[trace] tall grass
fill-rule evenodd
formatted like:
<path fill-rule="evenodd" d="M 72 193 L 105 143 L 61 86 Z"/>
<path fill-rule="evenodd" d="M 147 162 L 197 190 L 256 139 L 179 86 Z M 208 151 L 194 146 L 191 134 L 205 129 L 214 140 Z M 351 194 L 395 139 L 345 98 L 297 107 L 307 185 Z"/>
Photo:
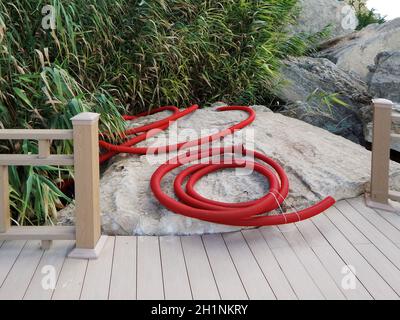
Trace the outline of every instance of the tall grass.
<path fill-rule="evenodd" d="M 123 128 L 119 115 L 125 111 L 134 112 L 150 109 L 159 105 L 171 105 L 186 106 L 192 103 L 207 104 L 216 100 L 223 100 L 229 103 L 265 103 L 276 84 L 280 61 L 285 55 L 305 53 L 316 38 L 312 36 L 289 36 L 285 30 L 293 22 L 298 9 L 295 0 L 53 0 L 5 0 L 0 3 L 0 126 L 12 128 L 70 128 L 70 117 L 82 111 L 93 111 L 101 113 L 101 131 L 116 132 Z M 29 168 L 11 168 L 12 201 L 15 221 L 19 223 L 51 223 L 57 210 L 71 200 L 55 186 L 73 173 L 69 170 L 49 167 Z M 36 142 L 16 142 L 0 145 L 0 152 L 36 152 Z M 49 3 L 55 8 L 55 30 L 43 30 L 42 25 L 42 8 Z M 54 151 L 68 153 L 72 151 L 70 142 L 53 144 Z"/>

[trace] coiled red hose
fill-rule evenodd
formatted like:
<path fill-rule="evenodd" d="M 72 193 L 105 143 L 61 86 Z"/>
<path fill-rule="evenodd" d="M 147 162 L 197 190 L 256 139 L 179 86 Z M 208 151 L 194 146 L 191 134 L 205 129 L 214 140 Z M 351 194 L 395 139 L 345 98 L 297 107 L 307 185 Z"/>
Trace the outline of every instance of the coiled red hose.
<path fill-rule="evenodd" d="M 216 149 L 200 150 L 193 154 L 188 153 L 170 160 L 156 170 L 151 179 L 151 188 L 154 195 L 165 207 L 174 212 L 188 217 L 225 225 L 240 226 L 266 226 L 292 223 L 308 219 L 323 212 L 336 202 L 331 196 L 311 207 L 297 212 L 277 215 L 265 216 L 268 212 L 278 209 L 287 197 L 289 189 L 289 182 L 286 174 L 282 167 L 270 158 L 258 152 L 243 149 L 238 152 L 233 147 Z M 269 183 L 269 192 L 260 199 L 236 204 L 214 201 L 203 197 L 194 190 L 194 186 L 199 179 L 212 172 L 228 168 L 242 168 L 252 166 L 255 170 L 266 177 Z M 163 178 L 171 171 L 181 166 L 205 158 L 211 158 L 208 162 L 191 166 L 183 170 L 176 178 L 174 182 L 174 191 L 180 202 L 169 196 L 162 190 L 161 185 Z M 220 159 L 216 164 L 211 157 L 218 155 L 230 154 L 250 157 L 260 160 L 265 164 L 244 159 L 235 158 L 229 164 Z M 186 189 L 182 186 L 187 177 Z"/>
<path fill-rule="evenodd" d="M 160 147 L 131 147 L 159 133 L 160 130 L 164 130 L 169 127 L 170 123 L 198 109 L 197 104 L 181 112 L 176 112 L 175 107 L 166 107 L 157 109 L 152 112 L 152 114 L 167 110 L 175 111 L 173 115 L 164 119 L 143 127 L 132 129 L 125 132 L 126 137 L 137 133 L 142 133 L 142 134 L 131 139 L 121 145 L 115 145 L 103 141 L 99 141 L 100 146 L 109 151 L 99 157 L 101 163 L 109 159 L 117 153 L 144 154 L 155 154 L 166 153 L 211 143 L 211 142 L 222 138 L 232 134 L 236 131 L 242 129 L 250 124 L 255 120 L 256 114 L 251 108 L 242 106 L 229 106 L 217 108 L 217 111 L 233 111 L 238 110 L 247 112 L 250 116 L 243 121 L 219 132 L 199 139 Z M 125 117 L 125 119 L 134 119 L 143 115 L 139 115 L 135 117 Z"/>
<path fill-rule="evenodd" d="M 173 112 L 172 115 L 156 122 L 136 128 L 130 129 L 124 132 L 125 137 L 141 133 L 142 134 L 130 139 L 121 145 L 117 146 L 107 142 L 100 140 L 98 145 L 109 151 L 100 155 L 100 163 L 107 161 L 115 155 L 122 152 L 125 153 L 146 154 L 147 148 L 133 148 L 132 146 L 137 144 L 159 133 L 159 132 L 168 128 L 172 122 L 189 114 L 198 109 L 198 105 L 194 105 L 181 112 L 176 106 L 169 106 L 163 107 L 153 110 L 149 113 L 146 112 L 133 116 L 124 115 L 123 118 L 128 121 L 137 119 L 149 115 L 169 110 Z"/>
<path fill-rule="evenodd" d="M 289 189 L 289 182 L 285 172 L 281 166 L 271 159 L 260 153 L 243 149 L 238 150 L 233 147 L 216 149 L 200 150 L 182 155 L 170 160 L 156 170 L 151 179 L 151 188 L 156 198 L 166 207 L 173 212 L 193 218 L 221 224 L 237 226 L 261 226 L 285 224 L 296 222 L 310 218 L 324 211 L 334 204 L 335 200 L 331 196 L 311 207 L 298 212 L 268 216 L 264 214 L 278 209 L 287 197 Z M 142 154 L 153 154 L 166 153 L 192 147 L 204 145 L 227 136 L 249 125 L 255 120 L 256 114 L 251 108 L 242 106 L 219 107 L 218 111 L 240 110 L 249 113 L 248 118 L 218 133 L 187 142 L 178 143 L 161 147 L 133 147 L 138 143 L 156 135 L 161 131 L 167 129 L 171 123 L 193 112 L 199 108 L 196 104 L 182 111 L 173 106 L 158 108 L 149 113 L 142 113 L 135 116 L 123 116 L 127 121 L 164 111 L 172 111 L 173 114 L 163 119 L 147 125 L 125 131 L 124 136 L 130 136 L 140 134 L 119 145 L 114 145 L 105 141 L 99 141 L 99 145 L 108 151 L 100 155 L 100 162 L 102 163 L 119 153 Z M 252 166 L 256 171 L 265 176 L 269 183 L 269 192 L 260 199 L 241 203 L 226 203 L 210 200 L 197 193 L 194 188 L 196 182 L 204 176 L 212 172 L 228 168 L 242 168 Z M 176 178 L 174 182 L 174 190 L 179 201 L 168 196 L 161 188 L 162 179 L 171 171 L 181 166 L 205 158 L 209 158 L 208 162 L 191 166 L 183 170 Z M 222 161 L 214 163 L 212 156 L 225 154 L 240 155 L 243 159 L 235 158 L 229 163 Z M 264 163 L 247 160 L 249 156 Z M 184 188 L 185 180 L 188 180 Z"/>

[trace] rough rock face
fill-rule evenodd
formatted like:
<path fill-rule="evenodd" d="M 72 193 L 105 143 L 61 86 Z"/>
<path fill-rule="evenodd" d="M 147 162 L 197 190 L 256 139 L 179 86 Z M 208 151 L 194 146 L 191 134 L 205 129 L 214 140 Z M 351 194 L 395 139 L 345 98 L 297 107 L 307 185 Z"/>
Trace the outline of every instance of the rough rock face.
<path fill-rule="evenodd" d="M 362 78 L 366 82 L 369 71 L 367 66 L 374 65 L 375 58 L 380 52 L 387 51 L 396 51 L 400 50 L 400 18 L 397 19 L 392 20 L 380 25 L 376 24 L 370 25 L 362 30 L 340 38 L 334 39 L 322 45 L 325 49 L 318 55 L 321 57 L 326 57 L 338 65 L 342 69 L 346 71 L 355 73 Z"/>
<path fill-rule="evenodd" d="M 352 8 L 342 1 L 334 0 L 299 0 L 299 5 L 301 8 L 301 12 L 298 20 L 298 24 L 294 28 L 294 32 L 298 32 L 315 33 L 320 31 L 327 26 L 331 24 L 331 33 L 332 37 L 345 35 L 355 30 L 358 24 L 355 12 Z"/>
<path fill-rule="evenodd" d="M 370 109 L 371 98 L 367 91 L 367 85 L 357 77 L 346 73 L 329 60 L 321 58 L 303 57 L 299 58 L 291 58 L 286 60 L 281 70 L 282 78 L 282 86 L 276 96 L 288 103 L 284 108 L 283 113 L 311 124 L 325 129 L 360 144 L 364 143 L 363 123 L 362 116 L 366 109 Z M 333 94 L 337 98 L 348 105 L 346 107 L 328 98 Z"/>
<path fill-rule="evenodd" d="M 370 67 L 370 72 L 368 81 L 369 87 L 369 91 L 377 98 L 383 98 L 388 99 L 394 102 L 400 103 L 400 49 L 399 51 L 385 52 L 379 53 L 375 59 L 375 66 Z"/>
<path fill-rule="evenodd" d="M 257 120 L 245 133 L 249 139 L 254 129 L 255 141 L 254 145 L 246 144 L 249 149 L 253 148 L 270 156 L 280 163 L 286 170 L 291 184 L 290 195 L 284 207 L 290 212 L 294 206 L 297 210 L 306 207 L 328 195 L 333 195 L 337 200 L 358 196 L 364 192 L 370 180 L 370 152 L 357 144 L 301 121 L 271 112 L 266 107 L 257 107 Z M 198 234 L 231 231 L 237 228 L 212 224 L 184 217 L 168 211 L 156 201 L 149 187 L 150 176 L 159 165 L 152 165 L 146 156 L 121 156 L 115 158 L 101 178 L 101 206 L 103 231 L 108 234 L 125 235 L 137 234 L 154 235 L 179 234 Z M 244 201 L 260 197 L 267 192 L 268 186 L 264 179 L 255 172 L 248 176 L 236 175 L 234 170 L 226 170 L 210 174 L 201 180 L 196 189 L 204 196 L 228 202 Z M 218 112 L 212 109 L 203 109 L 177 122 L 178 131 L 185 136 L 189 133 L 188 129 L 193 129 L 198 132 L 206 128 L 223 129 L 243 119 L 246 115 L 241 111 Z M 393 163 L 391 176 L 393 184 L 400 187 L 400 165 Z M 73 206 L 61 213 L 61 222 L 66 223 L 73 221 Z M 164 190 L 171 194 L 172 175 L 163 184 Z M 228 138 L 225 145 L 240 143 L 239 137 L 245 132 L 237 132 L 234 142 Z M 161 114 L 148 117 L 151 121 L 162 118 L 166 114 Z M 165 154 L 150 159 L 159 161 L 158 157 L 165 158 Z M 136 124 L 144 124 L 143 119 Z M 155 139 L 146 143 L 156 143 Z M 171 127 L 169 137 L 173 136 Z"/>

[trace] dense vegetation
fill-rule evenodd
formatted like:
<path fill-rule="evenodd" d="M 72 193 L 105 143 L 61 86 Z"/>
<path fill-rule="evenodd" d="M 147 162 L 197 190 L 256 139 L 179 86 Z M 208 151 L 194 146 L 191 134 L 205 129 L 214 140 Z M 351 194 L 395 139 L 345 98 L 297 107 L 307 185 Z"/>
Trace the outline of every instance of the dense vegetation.
<path fill-rule="evenodd" d="M 385 22 L 386 21 L 384 16 L 382 16 L 378 13 L 377 13 L 375 9 L 368 9 L 367 5 L 366 4 L 366 0 L 348 0 L 349 4 L 353 6 L 356 11 L 356 14 L 358 19 L 358 23 L 357 30 L 360 30 L 371 24 L 375 24 L 376 23 L 381 24 Z"/>
<path fill-rule="evenodd" d="M 117 131 L 123 127 L 119 115 L 125 111 L 134 112 L 160 105 L 170 104 L 185 106 L 194 103 L 206 104 L 220 99 L 234 103 L 265 103 L 275 85 L 280 59 L 288 54 L 303 54 L 319 35 L 299 35 L 291 38 L 285 31 L 287 26 L 292 23 L 297 12 L 297 0 L 150 0 L 50 0 L 54 8 L 55 29 L 46 30 L 41 25 L 48 12 L 41 10 L 50 1 L 36 0 L 14 0 L 0 2 L 0 126 L 11 128 L 70 128 L 69 118 L 85 109 L 102 113 L 101 131 Z M 70 200 L 56 186 L 72 173 L 70 168 L 62 169 L 49 167 L 29 168 L 9 168 L 15 222 L 22 224 L 50 223 L 57 210 Z M 16 142 L 0 144 L 0 152 L 37 153 L 37 142 Z M 71 153 L 71 143 L 53 143 L 54 152 Z"/>

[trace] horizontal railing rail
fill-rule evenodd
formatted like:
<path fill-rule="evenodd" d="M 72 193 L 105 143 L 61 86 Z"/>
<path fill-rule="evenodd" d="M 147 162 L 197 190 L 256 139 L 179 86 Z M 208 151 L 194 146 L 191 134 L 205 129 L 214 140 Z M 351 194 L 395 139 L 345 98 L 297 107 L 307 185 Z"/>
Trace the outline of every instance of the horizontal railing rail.
<path fill-rule="evenodd" d="M 71 119 L 73 130 L 43 129 L 30 129 L 26 130 L 20 129 L 0 129 L 0 140 L 38 140 L 38 154 L 0 154 L 0 240 L 41 240 L 43 249 L 49 248 L 53 240 L 76 240 L 76 246 L 69 256 L 75 258 L 97 258 L 105 240 L 101 235 L 99 195 L 99 158 L 98 127 L 99 115 L 92 113 L 82 113 Z M 44 165 L 67 166 L 74 166 L 75 172 L 75 226 L 48 226 L 38 227 L 12 226 L 10 212 L 8 170 L 8 166 L 46 166 Z M 74 155 L 54 155 L 50 153 L 52 140 L 73 140 L 74 148 Z"/>

